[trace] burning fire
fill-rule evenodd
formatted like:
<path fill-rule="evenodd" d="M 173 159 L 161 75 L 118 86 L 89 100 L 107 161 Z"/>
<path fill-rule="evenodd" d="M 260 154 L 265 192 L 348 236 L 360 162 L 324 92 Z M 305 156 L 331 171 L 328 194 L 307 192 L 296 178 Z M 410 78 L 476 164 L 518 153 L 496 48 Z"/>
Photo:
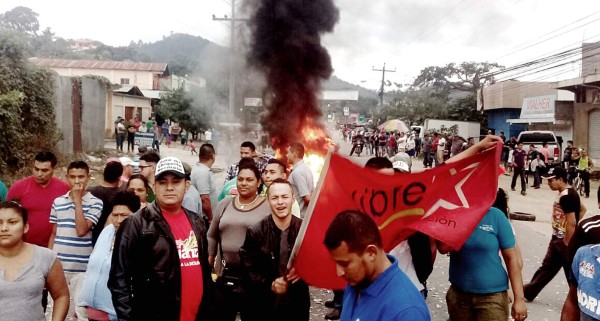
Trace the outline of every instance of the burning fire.
<path fill-rule="evenodd" d="M 329 148 L 335 146 L 332 140 L 321 126 L 314 126 L 306 125 L 301 132 L 304 139 L 303 143 L 305 147 L 305 153 L 304 160 L 308 167 L 310 168 L 314 178 L 314 184 L 316 185 L 318 181 L 325 162 L 325 157 Z"/>
<path fill-rule="evenodd" d="M 319 125 L 307 125 L 302 129 L 301 134 L 302 139 L 301 142 L 305 148 L 304 160 L 306 164 L 310 169 L 313 174 L 314 184 L 316 185 L 320 176 L 323 167 L 325 162 L 325 157 L 329 149 L 335 146 L 332 139 L 328 135 L 324 128 Z M 287 151 L 280 146 L 275 153 L 275 158 L 281 158 L 286 155 Z M 311 123 L 309 120 L 307 123 Z"/>
<path fill-rule="evenodd" d="M 320 176 L 323 167 L 325 162 L 325 157 L 322 156 L 317 154 L 305 154 L 304 160 L 307 165 L 310 169 L 313 175 L 314 181 L 314 185 L 316 186 Z"/>

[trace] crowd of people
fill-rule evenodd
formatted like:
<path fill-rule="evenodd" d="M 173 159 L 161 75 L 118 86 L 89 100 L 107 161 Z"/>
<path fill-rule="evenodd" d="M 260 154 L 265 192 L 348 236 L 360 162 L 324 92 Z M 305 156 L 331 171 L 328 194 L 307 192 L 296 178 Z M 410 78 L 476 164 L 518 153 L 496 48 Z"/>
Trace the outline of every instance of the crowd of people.
<path fill-rule="evenodd" d="M 153 117 L 149 117 L 147 121 L 141 121 L 138 116 L 128 120 L 118 116 L 114 123 L 114 131 L 117 150 L 123 152 L 123 146 L 126 139 L 127 141 L 127 153 L 134 153 L 135 144 L 135 133 L 153 133 L 152 142 L 149 146 L 160 153 L 160 144 L 166 144 L 169 148 L 172 143 L 179 142 L 190 150 L 192 154 L 197 153 L 194 142 L 195 138 L 203 141 L 207 143 L 212 143 L 213 139 L 213 131 L 210 127 L 203 132 L 199 133 L 200 137 L 193 137 L 192 133 L 183 128 L 176 122 L 168 120 L 159 125 Z"/>
<path fill-rule="evenodd" d="M 289 144 L 285 160 L 259 154 L 253 142 L 247 141 L 240 145 L 240 160 L 227 168 L 224 186 L 218 188 L 211 170 L 217 156 L 213 145 L 207 142 L 199 147 L 197 164 L 188 164 L 175 157 L 161 157 L 156 150 L 139 149 L 135 167 L 131 157 L 112 158 L 107 161 L 100 184 L 90 187 L 90 167 L 85 161 L 73 161 L 68 165 L 64 181 L 54 176 L 58 159 L 50 152 L 39 152 L 34 159 L 32 175 L 14 183 L 0 206 L 0 300 L 5 308 L 0 311 L 0 320 L 234 320 L 239 316 L 243 320 L 309 320 L 311 302 L 308 286 L 288 263 L 308 206 L 314 199 L 314 177 L 304 161 L 305 147 L 299 143 Z M 590 281 L 600 253 L 594 245 L 600 241 L 595 232 L 600 224 L 596 216 L 582 220 L 586 210 L 569 184 L 569 171 L 560 166 L 539 174 L 558 195 L 553 208 L 553 235 L 544 261 L 529 283 L 524 284 L 521 273 L 523 262 L 508 216 L 508 200 L 503 190 L 499 190 L 495 205 L 486 214 L 459 251 L 422 233 L 415 233 L 388 253 L 383 251 L 380 232 L 368 214 L 350 210 L 339 213 L 327 228 L 323 242 L 336 266 L 336 271 L 348 284 L 344 291 L 335 291 L 333 299 L 324 304 L 331 309 L 324 318 L 334 320 L 430 320 L 430 313 L 425 302 L 428 293 L 427 280 L 432 272 L 437 252 L 450 255 L 449 288 L 446 299 L 450 320 L 525 320 L 528 316 L 525 300 L 532 301 L 562 267 L 571 288 L 563 309 L 563 320 L 578 320 L 579 316 L 597 318 L 595 299 L 600 297 L 596 283 Z M 497 144 L 503 138 L 490 135 L 476 143 L 434 133 L 413 144 L 419 134 L 380 133 L 352 133 L 373 140 L 370 146 L 372 155 L 364 167 L 390 175 L 411 171 L 411 160 L 420 152 L 430 155 L 439 166 L 466 158 Z M 522 143 L 506 156 L 514 163 L 521 157 Z M 543 150 L 531 161 L 541 161 Z M 449 156 L 443 153 L 449 145 Z"/>

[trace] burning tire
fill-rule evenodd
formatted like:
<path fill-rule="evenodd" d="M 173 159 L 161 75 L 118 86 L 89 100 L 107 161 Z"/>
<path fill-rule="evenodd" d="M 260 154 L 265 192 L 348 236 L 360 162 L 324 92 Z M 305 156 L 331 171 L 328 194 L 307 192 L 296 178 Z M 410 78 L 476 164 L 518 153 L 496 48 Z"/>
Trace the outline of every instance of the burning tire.
<path fill-rule="evenodd" d="M 510 212 L 509 215 L 510 219 L 514 220 L 527 221 L 534 221 L 536 220 L 536 216 L 532 214 L 528 213 L 520 212 Z"/>

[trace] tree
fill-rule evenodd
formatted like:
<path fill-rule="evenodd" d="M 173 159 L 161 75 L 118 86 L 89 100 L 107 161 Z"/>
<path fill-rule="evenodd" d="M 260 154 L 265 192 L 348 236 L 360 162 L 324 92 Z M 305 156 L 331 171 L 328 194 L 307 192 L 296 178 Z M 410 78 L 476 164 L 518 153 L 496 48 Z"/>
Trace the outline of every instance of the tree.
<path fill-rule="evenodd" d="M 451 63 L 443 67 L 437 66 L 431 66 L 422 70 L 413 83 L 413 86 L 417 88 L 433 88 L 439 91 L 449 92 L 450 90 L 454 90 L 470 92 L 477 96 L 477 91 L 482 88 L 485 84 L 494 82 L 494 77 L 485 75 L 494 69 L 504 68 L 496 63 L 480 62 L 464 62 L 459 64 Z"/>
<path fill-rule="evenodd" d="M 36 68 L 28 64 L 25 54 L 25 44 L 10 33 L 0 31 L 0 123 L 4 132 L 0 137 L 0 149 L 4 155 L 0 159 L 0 171 L 5 179 L 10 180 L 11 176 L 20 176 L 18 172 L 25 169 L 27 164 L 31 163 L 36 153 L 41 150 L 53 150 L 60 137 L 55 121 L 53 82 L 52 74 L 48 71 Z"/>
<path fill-rule="evenodd" d="M 31 9 L 23 6 L 18 6 L 6 12 L 0 16 L 0 26 L 3 28 L 14 31 L 20 32 L 31 35 L 36 35 L 39 28 L 38 14 Z"/>
<path fill-rule="evenodd" d="M 428 67 L 422 70 L 413 83 L 413 86 L 417 88 L 433 88 L 441 94 L 449 95 L 453 91 L 470 92 L 475 98 L 485 84 L 493 84 L 496 80 L 488 73 L 494 69 L 500 69 L 505 68 L 496 63 L 480 62 L 463 62 L 459 64 L 451 63 L 443 67 L 435 66 Z M 482 91 L 479 97 L 482 103 L 482 109 L 484 104 Z M 472 108 L 477 110 L 477 100 L 475 100 Z"/>
<path fill-rule="evenodd" d="M 466 97 L 457 99 L 452 102 L 448 108 L 448 118 L 452 120 L 467 121 L 473 121 L 478 122 L 482 124 L 482 128 L 487 128 L 486 123 L 487 120 L 483 113 L 480 112 L 473 108 L 474 105 L 476 105 L 476 97 L 470 94 Z"/>
<path fill-rule="evenodd" d="M 207 107 L 200 104 L 199 99 L 195 99 L 182 88 L 177 88 L 179 89 L 170 90 L 164 94 L 162 94 L 160 103 L 157 107 L 157 113 L 160 117 L 174 121 L 179 123 L 181 127 L 192 133 L 198 133 L 203 129 L 210 128 L 211 122 L 207 111 Z"/>
<path fill-rule="evenodd" d="M 424 120 L 430 118 L 446 118 L 448 105 L 445 98 L 432 94 L 430 90 L 423 89 L 419 90 L 410 89 L 404 92 L 397 92 L 395 97 L 389 106 L 383 107 L 382 111 L 379 115 L 382 121 L 389 119 L 397 118 L 403 120 L 409 126 L 423 124 Z"/>

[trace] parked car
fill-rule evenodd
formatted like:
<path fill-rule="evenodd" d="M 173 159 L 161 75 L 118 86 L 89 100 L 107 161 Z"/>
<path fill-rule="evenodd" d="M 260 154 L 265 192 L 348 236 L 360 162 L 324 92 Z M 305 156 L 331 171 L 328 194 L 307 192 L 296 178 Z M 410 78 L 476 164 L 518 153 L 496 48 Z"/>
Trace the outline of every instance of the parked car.
<path fill-rule="evenodd" d="M 551 167 L 561 165 L 562 157 L 562 139 L 558 137 L 551 131 L 522 131 L 518 137 L 516 141 L 523 142 L 525 150 L 528 150 L 528 146 L 532 144 L 540 151 L 542 147 L 544 142 L 548 143 L 549 157 L 550 159 L 546 160 L 546 164 Z"/>

